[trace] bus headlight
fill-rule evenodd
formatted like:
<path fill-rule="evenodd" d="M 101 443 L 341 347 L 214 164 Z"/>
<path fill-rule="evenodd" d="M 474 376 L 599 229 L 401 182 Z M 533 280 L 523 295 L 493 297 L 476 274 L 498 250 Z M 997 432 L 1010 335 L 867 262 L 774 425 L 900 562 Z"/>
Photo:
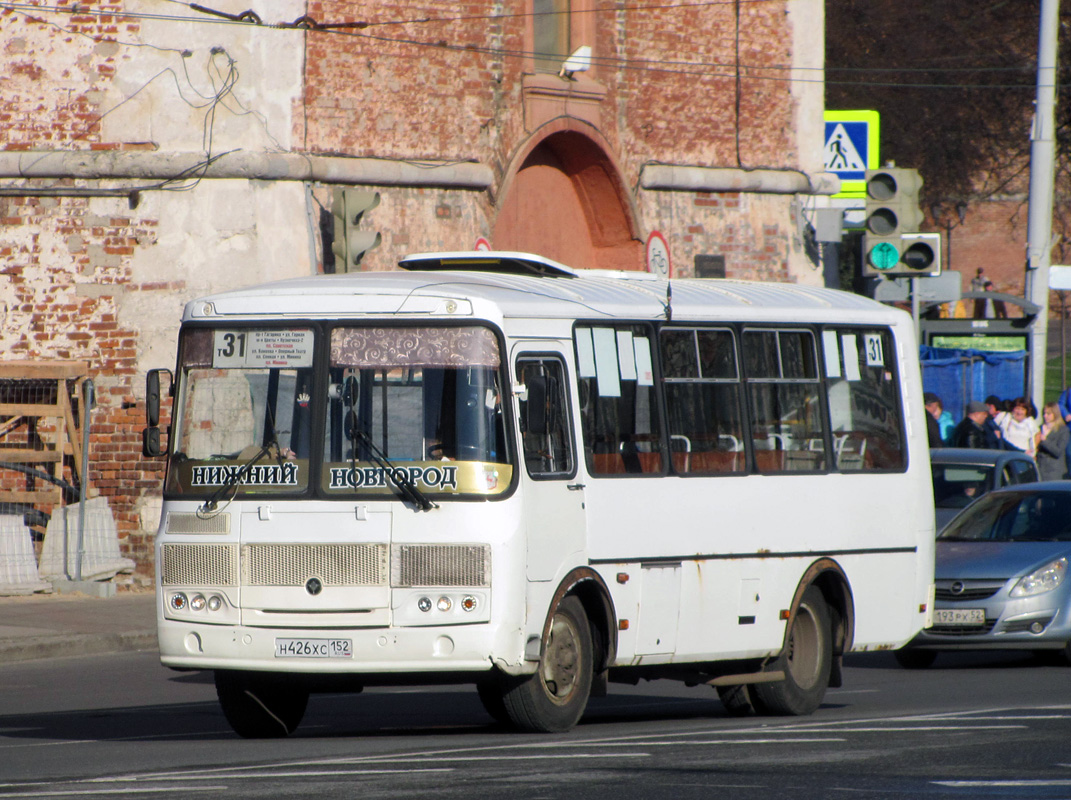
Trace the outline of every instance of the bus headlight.
<path fill-rule="evenodd" d="M 444 595 L 439 598 L 437 602 L 437 607 L 439 611 L 443 612 L 447 612 L 452 608 L 453 602 L 449 597 Z"/>
<path fill-rule="evenodd" d="M 423 612 L 429 612 L 432 607 L 432 602 L 430 598 L 425 596 L 423 596 L 418 599 L 417 604 L 418 609 Z"/>
<path fill-rule="evenodd" d="M 218 595 L 212 595 L 207 602 L 209 610 L 214 612 L 219 610 L 222 606 L 222 598 Z"/>
<path fill-rule="evenodd" d="M 204 610 L 207 603 L 203 594 L 195 594 L 190 600 L 190 605 L 191 609 L 198 612 Z"/>
<path fill-rule="evenodd" d="M 472 595 L 466 595 L 461 599 L 460 605 L 463 611 L 468 612 L 472 612 L 477 608 L 478 602 L 476 597 Z"/>
<path fill-rule="evenodd" d="M 172 610 L 177 611 L 181 611 L 186 609 L 188 605 L 188 600 L 186 594 L 179 592 L 171 595 L 169 599 L 169 604 Z"/>

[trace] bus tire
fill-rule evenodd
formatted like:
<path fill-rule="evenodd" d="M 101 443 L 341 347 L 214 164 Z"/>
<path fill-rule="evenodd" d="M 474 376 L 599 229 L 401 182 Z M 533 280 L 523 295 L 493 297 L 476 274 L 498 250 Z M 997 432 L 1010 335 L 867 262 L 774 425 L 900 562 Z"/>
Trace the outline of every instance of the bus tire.
<path fill-rule="evenodd" d="M 234 731 L 243 738 L 283 738 L 296 730 L 304 715 L 310 693 L 306 687 L 270 675 L 224 670 L 216 670 L 215 675 L 215 684 L 217 696 L 224 715 Z"/>
<path fill-rule="evenodd" d="M 568 596 L 561 600 L 553 613 L 538 669 L 534 674 L 506 686 L 502 696 L 503 704 L 510 721 L 520 730 L 531 732 L 564 732 L 575 726 L 585 710 L 592 686 L 594 650 L 589 622 L 579 598 Z"/>
<path fill-rule="evenodd" d="M 767 669 L 774 671 L 783 671 L 786 679 L 778 682 L 754 684 L 750 689 L 756 710 L 768 715 L 797 716 L 810 714 L 819 707 L 828 687 L 832 661 L 832 631 L 829 609 L 820 590 L 812 585 L 805 590 L 792 620 L 782 653 Z"/>

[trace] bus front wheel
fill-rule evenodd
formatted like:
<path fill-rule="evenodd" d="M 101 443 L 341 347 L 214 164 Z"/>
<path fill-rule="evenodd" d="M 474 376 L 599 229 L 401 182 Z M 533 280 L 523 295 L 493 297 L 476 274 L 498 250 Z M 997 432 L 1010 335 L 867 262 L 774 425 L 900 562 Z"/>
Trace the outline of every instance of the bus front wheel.
<path fill-rule="evenodd" d="M 309 696 L 307 688 L 267 674 L 217 670 L 215 674 L 215 684 L 217 696 L 224 715 L 234 731 L 244 738 L 282 738 L 295 731 L 304 716 Z"/>
<path fill-rule="evenodd" d="M 830 612 L 821 591 L 812 585 L 805 590 L 791 623 L 782 653 L 768 669 L 785 672 L 785 680 L 777 682 L 754 684 L 750 690 L 756 710 L 769 715 L 808 715 L 819 707 L 828 687 L 832 662 L 832 632 Z"/>
<path fill-rule="evenodd" d="M 536 732 L 564 732 L 575 726 L 586 708 L 592 684 L 594 650 L 589 622 L 581 603 L 576 597 L 568 596 L 562 599 L 553 613 L 538 669 L 534 674 L 505 687 L 502 698 L 504 709 L 511 722 L 521 730 Z"/>

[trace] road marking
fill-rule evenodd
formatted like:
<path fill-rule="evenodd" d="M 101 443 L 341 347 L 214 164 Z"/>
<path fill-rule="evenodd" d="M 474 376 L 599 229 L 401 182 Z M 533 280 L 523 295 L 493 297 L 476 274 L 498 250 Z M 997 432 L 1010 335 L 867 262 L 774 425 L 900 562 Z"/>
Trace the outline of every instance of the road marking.
<path fill-rule="evenodd" d="M 1011 787 L 1071 786 L 1071 779 L 1021 779 L 1019 780 L 997 780 L 985 781 L 977 780 L 955 781 L 932 781 L 933 784 L 953 788 Z"/>
<path fill-rule="evenodd" d="M 851 728 L 846 730 L 842 728 L 836 730 L 824 731 L 820 728 L 809 728 L 808 732 L 830 732 L 851 733 L 874 732 L 878 733 L 891 732 L 912 732 L 945 731 L 988 730 L 1003 730 L 1026 729 L 1030 726 L 1023 725 L 949 725 L 943 726 L 932 725 L 928 726 L 868 727 Z"/>
<path fill-rule="evenodd" d="M 46 791 L 26 793 L 22 792 L 16 793 L 0 793 L 0 798 L 51 797 L 86 796 L 114 795 L 118 794 L 173 793 L 175 789 L 172 785 L 165 787 L 133 787 L 124 789 L 64 790 Z M 213 792 L 226 792 L 229 787 L 225 786 L 207 786 L 205 787 L 187 787 L 182 791 Z"/>
<path fill-rule="evenodd" d="M 393 769 L 313 770 L 279 772 L 270 767 L 262 767 L 260 772 L 237 772 L 232 773 L 222 772 L 215 773 L 211 776 L 213 780 L 224 779 L 260 779 L 268 777 L 321 777 L 388 774 L 437 773 L 454 772 L 452 768 L 445 767 L 435 768 Z M 139 776 L 101 777 L 86 780 L 87 783 L 138 783 L 144 780 L 163 781 L 182 781 L 197 780 L 197 770 L 189 773 L 147 778 Z"/>

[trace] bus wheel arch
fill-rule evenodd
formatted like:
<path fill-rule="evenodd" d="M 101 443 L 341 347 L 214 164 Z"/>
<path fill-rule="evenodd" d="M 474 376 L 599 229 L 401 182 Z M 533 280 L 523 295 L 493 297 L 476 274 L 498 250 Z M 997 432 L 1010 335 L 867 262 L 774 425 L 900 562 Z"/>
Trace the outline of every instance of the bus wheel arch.
<path fill-rule="evenodd" d="M 789 611 L 783 647 L 776 659 L 767 668 L 785 673 L 784 680 L 757 684 L 750 687 L 750 698 L 757 712 L 776 715 L 808 715 L 819 707 L 828 687 L 841 684 L 840 664 L 842 655 L 851 645 L 854 626 L 854 611 L 849 584 L 843 570 L 832 559 L 820 559 L 810 566 L 799 582 Z"/>
<path fill-rule="evenodd" d="M 836 561 L 824 557 L 813 563 L 801 579 L 793 599 L 792 612 L 794 614 L 806 588 L 813 584 L 821 591 L 830 612 L 832 636 L 832 653 L 833 661 L 829 686 L 835 688 L 842 686 L 841 664 L 843 655 L 851 650 L 854 639 L 855 616 L 854 599 L 850 584 L 844 571 Z"/>
<path fill-rule="evenodd" d="M 594 652 L 594 672 L 596 679 L 596 696 L 604 696 L 606 671 L 616 658 L 618 624 L 609 591 L 598 572 L 586 567 L 581 567 L 572 571 L 560 582 L 557 590 L 552 598 L 544 628 L 544 637 L 553 610 L 564 596 L 575 595 L 583 606 L 591 626 Z"/>
<path fill-rule="evenodd" d="M 561 581 L 551 599 L 541 633 L 538 665 L 532 674 L 513 676 L 500 674 L 484 681 L 477 687 L 484 707 L 496 720 L 510 723 L 517 729 L 533 732 L 561 732 L 571 729 L 580 719 L 592 694 L 605 694 L 606 672 L 616 648 L 616 626 L 608 591 L 598 575 L 588 568 L 577 568 Z"/>

